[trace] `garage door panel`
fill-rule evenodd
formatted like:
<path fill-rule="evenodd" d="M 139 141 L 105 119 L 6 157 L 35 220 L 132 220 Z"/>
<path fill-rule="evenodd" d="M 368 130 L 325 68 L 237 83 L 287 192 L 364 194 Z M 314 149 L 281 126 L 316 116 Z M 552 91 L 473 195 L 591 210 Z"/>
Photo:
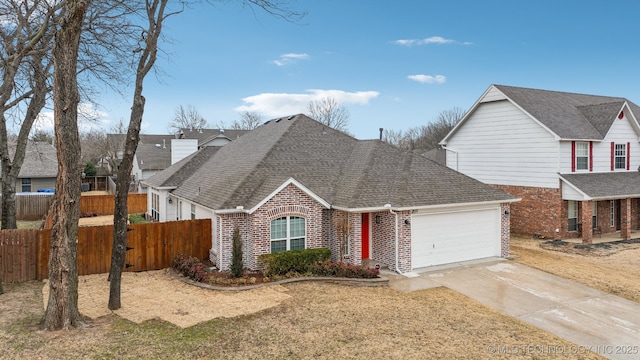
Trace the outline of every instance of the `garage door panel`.
<path fill-rule="evenodd" d="M 412 217 L 412 264 L 414 268 L 469 260 L 500 255 L 500 208 L 496 208 L 432 214 L 417 214 Z"/>

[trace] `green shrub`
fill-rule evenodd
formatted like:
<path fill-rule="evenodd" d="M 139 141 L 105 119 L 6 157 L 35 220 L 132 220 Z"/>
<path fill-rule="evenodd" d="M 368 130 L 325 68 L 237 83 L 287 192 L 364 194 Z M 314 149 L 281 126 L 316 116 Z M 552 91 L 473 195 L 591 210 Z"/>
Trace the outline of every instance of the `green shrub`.
<path fill-rule="evenodd" d="M 238 226 L 236 226 L 233 231 L 232 244 L 232 257 L 230 267 L 230 272 L 232 277 L 237 278 L 241 277 L 243 274 L 243 267 L 242 240 L 240 235 L 240 231 Z"/>
<path fill-rule="evenodd" d="M 374 268 L 366 268 L 362 266 L 347 264 L 339 262 L 324 261 L 326 262 L 317 263 L 312 266 L 310 270 L 314 275 L 321 276 L 343 277 L 350 278 L 377 278 L 379 274 L 379 270 Z"/>
<path fill-rule="evenodd" d="M 146 223 L 150 222 L 144 218 L 144 214 L 130 214 L 129 217 L 129 223 L 131 224 Z"/>
<path fill-rule="evenodd" d="M 264 254 L 259 256 L 259 263 L 263 273 L 267 276 L 271 276 L 278 275 L 283 276 L 292 273 L 306 274 L 312 266 L 317 263 L 328 261 L 331 255 L 331 251 L 326 248 L 315 248 L 311 249 L 293 250 L 280 252 L 273 254 Z"/>

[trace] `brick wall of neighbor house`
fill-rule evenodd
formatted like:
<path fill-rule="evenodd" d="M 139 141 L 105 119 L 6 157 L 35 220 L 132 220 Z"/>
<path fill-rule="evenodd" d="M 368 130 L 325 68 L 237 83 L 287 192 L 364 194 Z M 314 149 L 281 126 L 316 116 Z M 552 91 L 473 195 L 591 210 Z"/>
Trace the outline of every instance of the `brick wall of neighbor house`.
<path fill-rule="evenodd" d="M 632 215 L 631 222 L 632 220 L 631 228 L 636 230 L 640 229 L 640 218 L 639 220 L 640 212 L 640 199 L 636 198 L 637 199 L 632 199 L 632 203 L 631 208 Z"/>
<path fill-rule="evenodd" d="M 500 185 L 492 185 L 495 187 L 523 200 L 511 204 L 510 209 L 510 225 L 512 233 L 530 236 L 535 234 L 554 239 L 562 235 L 562 231 L 566 234 L 567 226 L 566 215 L 566 201 L 563 209 L 563 203 L 560 189 Z M 560 235 L 555 233 L 555 229 L 560 229 Z M 562 217 L 557 216 L 563 213 Z"/>
<path fill-rule="evenodd" d="M 270 253 L 271 249 L 270 238 L 270 224 L 272 220 L 285 216 L 298 216 L 306 219 L 306 248 L 317 248 L 323 246 L 323 239 L 322 235 L 323 225 L 323 206 L 319 203 L 310 197 L 294 185 L 289 185 L 273 197 L 251 215 L 252 221 L 251 233 L 253 247 L 253 251 L 245 266 L 251 269 L 257 269 L 257 257 L 262 254 Z"/>
<path fill-rule="evenodd" d="M 505 203 L 501 205 L 501 257 L 508 257 L 510 254 L 510 232 L 511 234 L 510 225 L 510 216 L 511 218 L 510 209 L 510 203 Z"/>

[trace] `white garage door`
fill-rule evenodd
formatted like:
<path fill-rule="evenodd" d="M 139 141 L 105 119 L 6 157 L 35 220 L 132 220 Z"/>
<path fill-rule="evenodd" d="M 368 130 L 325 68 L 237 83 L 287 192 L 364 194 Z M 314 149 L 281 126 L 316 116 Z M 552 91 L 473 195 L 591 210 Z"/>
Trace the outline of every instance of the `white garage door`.
<path fill-rule="evenodd" d="M 469 260 L 496 256 L 500 256 L 500 207 L 465 211 L 418 214 L 412 215 L 411 229 L 412 235 L 412 267 L 416 268 Z"/>

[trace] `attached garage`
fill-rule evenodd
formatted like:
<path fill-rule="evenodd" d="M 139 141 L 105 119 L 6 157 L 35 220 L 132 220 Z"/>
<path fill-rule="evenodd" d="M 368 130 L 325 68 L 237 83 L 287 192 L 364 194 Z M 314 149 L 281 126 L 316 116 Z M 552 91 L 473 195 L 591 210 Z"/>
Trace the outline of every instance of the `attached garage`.
<path fill-rule="evenodd" d="M 412 214 L 411 225 L 411 260 L 412 268 L 416 268 L 477 259 L 501 255 L 501 209 L 499 205 L 492 207 L 470 208 L 444 211 L 416 213 Z"/>

